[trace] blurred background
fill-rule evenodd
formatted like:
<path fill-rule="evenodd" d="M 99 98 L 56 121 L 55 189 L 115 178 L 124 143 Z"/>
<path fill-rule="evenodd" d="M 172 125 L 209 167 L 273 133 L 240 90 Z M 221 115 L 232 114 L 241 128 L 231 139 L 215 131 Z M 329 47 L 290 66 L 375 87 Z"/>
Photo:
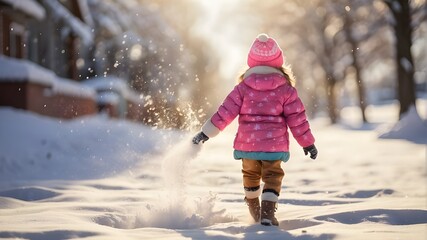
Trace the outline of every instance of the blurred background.
<path fill-rule="evenodd" d="M 265 32 L 277 40 L 284 52 L 287 64 L 291 66 L 297 79 L 296 86 L 311 118 L 322 117 L 332 124 L 340 122 L 348 106 L 357 109 L 357 121 L 361 124 L 370 122 L 370 106 L 393 103 L 396 107 L 395 122 L 421 99 L 427 99 L 427 5 L 425 0 L 340 0 L 332 1 L 310 0 L 266 1 L 244 0 L 179 0 L 0 0 L 0 106 L 11 106 L 50 116 L 67 119 L 88 114 L 102 113 L 114 118 L 125 118 L 158 127 L 189 129 L 190 121 L 203 122 L 218 106 L 236 83 L 237 76 L 246 69 L 247 52 L 252 42 L 259 33 Z M 420 115 L 427 116 L 427 109 L 418 108 Z"/>

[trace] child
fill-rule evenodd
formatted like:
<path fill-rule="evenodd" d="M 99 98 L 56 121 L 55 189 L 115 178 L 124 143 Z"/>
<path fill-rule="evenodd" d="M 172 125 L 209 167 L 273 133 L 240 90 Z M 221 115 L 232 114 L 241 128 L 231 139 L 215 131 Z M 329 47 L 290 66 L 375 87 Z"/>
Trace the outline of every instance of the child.
<path fill-rule="evenodd" d="M 289 141 L 288 126 L 296 140 L 303 149 L 306 156 L 309 152 L 311 158 L 315 159 L 317 155 L 317 150 L 314 144 L 315 140 L 311 132 L 303 104 L 297 94 L 296 89 L 290 84 L 293 80 L 291 72 L 283 67 L 284 58 L 282 51 L 274 39 L 269 37 L 265 34 L 260 34 L 253 43 L 249 52 L 247 61 L 249 68 L 240 78 L 240 82 L 226 98 L 215 114 L 203 125 L 202 130 L 193 139 L 194 144 L 202 143 L 217 135 L 239 115 L 239 125 L 237 134 L 234 141 L 234 158 L 242 160 L 243 183 L 246 203 L 248 204 L 250 213 L 254 220 L 264 225 L 279 225 L 275 215 L 284 172 L 280 165 L 282 161 L 286 162 L 289 158 Z M 265 183 L 261 191 L 260 183 L 261 179 Z M 259 199 L 260 195 L 262 200 L 260 205 Z"/>

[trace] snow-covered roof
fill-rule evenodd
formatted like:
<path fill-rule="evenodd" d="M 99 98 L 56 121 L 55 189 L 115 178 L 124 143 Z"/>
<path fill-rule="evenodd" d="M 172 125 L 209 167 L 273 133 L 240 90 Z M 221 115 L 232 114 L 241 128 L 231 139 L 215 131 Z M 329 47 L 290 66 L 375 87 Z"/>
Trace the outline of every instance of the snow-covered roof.
<path fill-rule="evenodd" d="M 124 11 L 119 7 L 121 2 L 123 2 L 125 1 L 121 1 L 116 3 L 119 3 L 117 4 L 105 4 L 105 10 L 109 12 L 116 20 L 122 27 L 127 29 L 131 27 L 132 25 L 132 20 L 131 13 L 127 11 Z M 104 2 L 104 1 L 105 0 L 101 1 Z M 139 5 L 138 9 L 140 7 Z"/>
<path fill-rule="evenodd" d="M 91 78 L 82 82 L 84 84 L 93 88 L 101 92 L 104 91 L 108 91 L 115 92 L 121 95 L 126 99 L 130 100 L 134 102 L 141 102 L 143 101 L 141 95 L 136 92 L 129 87 L 127 82 L 123 79 L 114 76 L 110 76 L 106 77 L 99 77 Z"/>
<path fill-rule="evenodd" d="M 97 16 L 97 20 L 101 28 L 105 29 L 106 30 L 113 36 L 117 35 L 121 33 L 121 28 L 110 16 L 102 14 L 98 14 L 100 15 L 95 15 Z"/>
<path fill-rule="evenodd" d="M 11 58 L 0 55 L 0 82 L 31 82 L 53 87 L 52 88 L 53 93 L 59 93 L 63 95 L 73 96 L 84 97 L 95 99 L 96 97 L 96 93 L 94 89 L 68 79 L 60 78 L 51 71 L 40 66 L 30 61 L 21 59 Z"/>
<path fill-rule="evenodd" d="M 116 105 L 120 102 L 120 98 L 118 94 L 113 92 L 101 92 L 103 93 L 99 93 L 97 97 L 97 103 L 100 104 L 109 104 Z"/>
<path fill-rule="evenodd" d="M 15 9 L 20 11 L 28 15 L 37 19 L 37 20 L 41 20 L 45 18 L 46 12 L 45 10 L 37 1 L 33 0 L 0 0 L 0 2 L 2 2 L 11 6 Z"/>
<path fill-rule="evenodd" d="M 110 90 L 118 93 L 121 94 L 125 93 L 127 90 L 127 85 L 126 81 L 120 78 L 111 76 L 112 77 L 96 77 L 83 81 L 83 84 L 90 86 L 99 91 Z"/>
<path fill-rule="evenodd" d="M 69 12 L 69 10 L 60 3 L 57 1 L 47 0 L 43 0 L 44 5 L 48 7 L 53 13 L 55 17 L 64 20 L 69 26 L 75 34 L 79 36 L 86 45 L 93 43 L 93 34 L 91 28 L 79 19 Z"/>
<path fill-rule="evenodd" d="M 87 0 L 78 0 L 79 5 L 83 20 L 84 20 L 84 22 L 91 26 L 94 26 L 93 18 L 92 17 L 88 4 Z"/>
<path fill-rule="evenodd" d="M 122 32 L 122 27 L 123 25 L 119 18 L 127 17 L 129 16 L 120 16 L 125 14 L 118 14 L 119 12 L 118 10 L 112 7 L 104 1 L 96 0 L 87 0 L 89 7 L 94 10 L 91 13 L 94 20 L 99 26 L 101 29 L 106 31 L 108 35 L 115 36 Z"/>
<path fill-rule="evenodd" d="M 7 57 L 0 54 L 0 82 L 25 82 L 27 81 L 51 86 L 55 80 L 55 74 L 51 71 L 40 66 L 32 62 L 25 60 Z"/>
<path fill-rule="evenodd" d="M 94 89 L 74 81 L 67 79 L 57 77 L 54 82 L 53 81 L 52 90 L 54 93 L 58 93 L 63 95 L 76 96 L 94 99 L 96 99 L 96 92 Z"/>

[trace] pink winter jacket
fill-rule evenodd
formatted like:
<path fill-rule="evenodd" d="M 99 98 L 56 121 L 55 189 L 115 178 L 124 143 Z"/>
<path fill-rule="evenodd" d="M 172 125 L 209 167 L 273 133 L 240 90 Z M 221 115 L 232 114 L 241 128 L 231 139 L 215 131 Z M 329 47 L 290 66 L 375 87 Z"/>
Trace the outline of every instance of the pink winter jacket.
<path fill-rule="evenodd" d="M 282 73 L 278 70 L 274 68 L 263 66 L 258 66 L 248 70 L 244 76 L 244 80 L 236 86 L 226 98 L 215 114 L 205 124 L 201 130 L 209 137 L 214 137 L 227 126 L 239 115 L 239 125 L 237 134 L 234 141 L 234 150 L 250 152 L 289 152 L 289 141 L 288 126 L 294 137 L 301 147 L 306 147 L 312 145 L 315 140 L 311 132 L 309 124 L 306 117 L 304 106 L 297 94 L 296 89 L 289 84 Z"/>

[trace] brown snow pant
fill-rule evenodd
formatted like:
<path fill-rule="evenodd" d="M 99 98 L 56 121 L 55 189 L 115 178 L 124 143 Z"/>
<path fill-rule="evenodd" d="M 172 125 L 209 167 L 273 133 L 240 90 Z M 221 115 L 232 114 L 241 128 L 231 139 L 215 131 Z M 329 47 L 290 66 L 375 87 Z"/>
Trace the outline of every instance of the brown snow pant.
<path fill-rule="evenodd" d="M 255 187 L 260 186 L 260 182 L 261 178 L 264 183 L 263 191 L 268 190 L 274 190 L 276 194 L 280 194 L 281 187 L 283 178 L 285 174 L 283 169 L 281 167 L 281 160 L 270 161 L 264 160 L 260 160 L 242 159 L 243 184 L 245 188 L 251 188 Z"/>

